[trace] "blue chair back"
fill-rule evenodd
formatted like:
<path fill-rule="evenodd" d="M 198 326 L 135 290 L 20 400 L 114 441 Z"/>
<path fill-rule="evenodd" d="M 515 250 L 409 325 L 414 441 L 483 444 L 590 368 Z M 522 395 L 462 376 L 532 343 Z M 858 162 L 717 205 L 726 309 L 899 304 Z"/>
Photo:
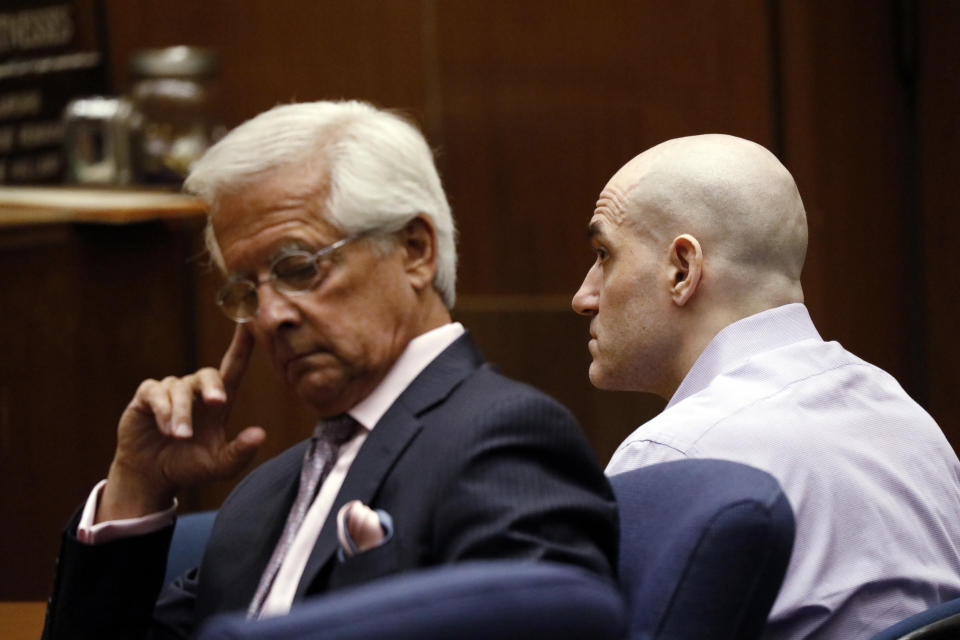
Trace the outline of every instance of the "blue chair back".
<path fill-rule="evenodd" d="M 780 587 L 792 549 L 795 525 L 792 510 L 777 481 L 767 473 L 736 462 L 702 459 L 688 459 L 652 465 L 611 477 L 620 510 L 621 530 L 619 571 L 628 611 L 629 637 L 635 640 L 682 640 L 708 638 L 715 640 L 749 640 L 760 635 Z"/>
<path fill-rule="evenodd" d="M 548 563 L 534 563 L 507 560 L 452 564 L 406 572 L 304 601 L 294 606 L 288 615 L 251 622 L 234 613 L 214 618 L 206 624 L 197 640 L 366 640 L 374 637 L 394 640 L 469 640 L 549 638 L 553 640 L 622 640 L 625 627 L 623 601 L 615 585 L 577 567 Z"/>
<path fill-rule="evenodd" d="M 164 584 L 168 583 L 190 569 L 199 566 L 210 535 L 216 515 L 216 511 L 203 511 L 178 516 L 175 526 L 168 555 Z"/>
<path fill-rule="evenodd" d="M 960 637 L 960 598 L 951 600 L 909 617 L 874 636 L 872 640 L 953 640 Z"/>

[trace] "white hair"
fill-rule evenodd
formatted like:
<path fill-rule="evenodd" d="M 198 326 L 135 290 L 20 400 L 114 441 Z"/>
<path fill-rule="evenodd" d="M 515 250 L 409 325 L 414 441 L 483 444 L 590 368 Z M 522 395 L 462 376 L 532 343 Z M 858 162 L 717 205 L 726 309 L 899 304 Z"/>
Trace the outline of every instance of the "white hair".
<path fill-rule="evenodd" d="M 437 234 L 437 270 L 433 284 L 447 307 L 452 308 L 455 302 L 456 266 L 455 225 L 429 146 L 418 129 L 400 116 L 357 101 L 317 102 L 281 105 L 260 114 L 234 129 L 212 147 L 193 165 L 184 185 L 185 190 L 200 197 L 214 210 L 221 195 L 274 171 L 295 164 L 330 169 L 327 201 L 318 203 L 317 215 L 345 235 L 378 230 L 387 234 L 401 229 L 411 220 L 422 214 L 432 222 Z M 223 269 L 223 258 L 208 219 L 206 239 L 213 260 Z"/>

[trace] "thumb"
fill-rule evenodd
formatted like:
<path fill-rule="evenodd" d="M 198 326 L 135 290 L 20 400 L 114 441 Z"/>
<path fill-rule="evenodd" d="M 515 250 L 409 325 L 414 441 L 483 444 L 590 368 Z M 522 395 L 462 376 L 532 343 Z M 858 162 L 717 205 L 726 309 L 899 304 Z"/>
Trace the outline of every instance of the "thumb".
<path fill-rule="evenodd" d="M 251 426 L 242 431 L 222 449 L 219 458 L 219 472 L 222 477 L 233 476 L 249 463 L 266 437 L 264 429 L 258 426 Z"/>

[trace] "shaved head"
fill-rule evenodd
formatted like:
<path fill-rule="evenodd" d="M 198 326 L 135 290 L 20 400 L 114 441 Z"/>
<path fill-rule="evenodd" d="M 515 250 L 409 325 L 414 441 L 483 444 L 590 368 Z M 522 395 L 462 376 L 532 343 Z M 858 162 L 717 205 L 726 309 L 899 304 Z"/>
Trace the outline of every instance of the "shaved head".
<path fill-rule="evenodd" d="M 713 134 L 674 139 L 658 145 L 633 158 L 612 177 L 602 191 L 587 229 L 597 257 L 572 301 L 573 310 L 590 317 L 591 381 L 599 388 L 650 391 L 669 398 L 708 342 L 724 327 L 747 316 L 785 304 L 804 301 L 800 280 L 807 244 L 807 227 L 803 204 L 792 176 L 773 154 L 758 144 L 732 136 Z"/>
<path fill-rule="evenodd" d="M 623 199 L 621 212 L 627 223 L 637 227 L 657 242 L 667 242 L 686 232 L 698 239 L 708 260 L 734 280 L 731 284 L 798 288 L 807 246 L 806 215 L 793 177 L 774 155 L 758 144 L 729 135 L 708 134 L 669 140 L 638 155 L 616 173 L 604 191 Z"/>

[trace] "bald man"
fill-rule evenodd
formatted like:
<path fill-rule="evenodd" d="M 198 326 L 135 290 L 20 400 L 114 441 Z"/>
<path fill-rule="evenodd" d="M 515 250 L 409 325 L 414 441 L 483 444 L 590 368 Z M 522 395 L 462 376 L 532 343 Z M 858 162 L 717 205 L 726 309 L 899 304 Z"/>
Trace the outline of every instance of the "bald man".
<path fill-rule="evenodd" d="M 807 244 L 806 213 L 792 176 L 772 154 L 758 144 L 726 135 L 706 135 L 669 140 L 635 157 L 615 174 L 601 193 L 588 230 L 597 257 L 572 302 L 576 312 L 590 317 L 590 380 L 598 388 L 652 392 L 669 401 L 664 411 L 631 434 L 617 449 L 607 468 L 608 475 L 679 458 L 722 458 L 764 469 L 778 479 L 793 506 L 797 523 L 796 543 L 783 586 L 773 607 L 765 635 L 771 638 L 866 638 L 897 621 L 960 594 L 960 464 L 937 424 L 888 374 L 819 336 L 803 303 L 800 278 Z"/>

